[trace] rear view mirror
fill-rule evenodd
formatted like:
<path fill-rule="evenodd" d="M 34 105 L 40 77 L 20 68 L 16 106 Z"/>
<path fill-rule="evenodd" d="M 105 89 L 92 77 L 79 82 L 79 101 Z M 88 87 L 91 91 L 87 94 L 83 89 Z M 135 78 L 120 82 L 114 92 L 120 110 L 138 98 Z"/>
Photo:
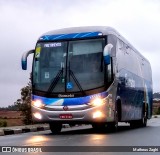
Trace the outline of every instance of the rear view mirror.
<path fill-rule="evenodd" d="M 25 52 L 22 56 L 21 61 L 21 65 L 23 70 L 27 70 L 27 59 L 28 55 L 34 53 L 34 50 L 32 50 Z"/>
<path fill-rule="evenodd" d="M 113 45 L 111 44 L 107 44 L 104 48 L 103 54 L 104 58 L 104 62 L 107 66 L 108 65 L 110 64 L 111 50 L 113 47 Z"/>

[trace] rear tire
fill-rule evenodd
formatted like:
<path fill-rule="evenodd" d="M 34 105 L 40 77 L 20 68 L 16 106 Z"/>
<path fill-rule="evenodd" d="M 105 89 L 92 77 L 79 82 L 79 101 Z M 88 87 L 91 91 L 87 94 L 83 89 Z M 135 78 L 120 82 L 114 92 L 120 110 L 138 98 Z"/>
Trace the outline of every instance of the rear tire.
<path fill-rule="evenodd" d="M 143 118 L 139 121 L 141 122 L 139 122 L 141 127 L 146 127 L 147 125 L 147 114 L 146 116 L 147 112 L 144 112 Z"/>
<path fill-rule="evenodd" d="M 56 134 L 60 133 L 62 128 L 62 124 L 58 123 L 49 123 L 50 129 L 52 133 L 52 134 Z"/>
<path fill-rule="evenodd" d="M 139 121 L 140 127 L 146 127 L 147 125 L 147 121 L 148 109 L 147 105 L 144 104 L 142 111 L 142 119 Z"/>
<path fill-rule="evenodd" d="M 130 122 L 130 126 L 131 128 L 140 127 L 146 127 L 147 125 L 147 116 L 148 118 L 147 114 L 148 116 L 147 110 L 148 112 L 148 106 L 145 110 L 145 106 L 143 106 L 142 113 L 142 119 L 141 120 L 133 121 Z"/>

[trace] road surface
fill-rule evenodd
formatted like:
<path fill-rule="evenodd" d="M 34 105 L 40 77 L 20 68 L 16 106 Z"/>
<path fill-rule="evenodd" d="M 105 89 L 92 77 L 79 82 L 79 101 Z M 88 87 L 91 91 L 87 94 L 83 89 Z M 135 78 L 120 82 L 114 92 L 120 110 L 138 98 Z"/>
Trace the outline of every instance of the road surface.
<path fill-rule="evenodd" d="M 130 128 L 129 124 L 127 124 L 121 123 L 118 129 L 118 132 L 115 133 L 107 131 L 99 133 L 95 132 L 90 125 L 63 129 L 61 133 L 57 135 L 52 135 L 50 131 L 50 130 L 38 132 L 33 132 L 14 135 L 1 136 L 0 139 L 0 145 L 3 146 L 74 146 L 72 147 L 79 146 L 133 146 L 153 146 L 160 146 L 160 117 L 158 118 L 152 118 L 152 119 L 148 121 L 148 123 L 147 127 L 143 128 L 139 128 L 133 129 Z M 140 154 L 140 155 L 144 154 L 148 155 L 153 154 L 160 154 L 160 152 L 125 152 L 119 152 L 121 153 L 113 152 L 78 152 L 63 152 L 63 149 L 62 152 L 44 153 L 24 153 L 27 154 L 56 154 L 61 155 L 68 154 L 66 155 L 73 154 L 79 155 L 82 154 L 86 154 L 101 155 L 99 154 L 116 155 L 114 154 L 123 155 L 133 154 L 135 155 Z M 0 155 L 4 154 L 8 155 L 8 153 L 0 153 Z M 15 154 L 22 154 L 20 153 L 12 153 Z"/>

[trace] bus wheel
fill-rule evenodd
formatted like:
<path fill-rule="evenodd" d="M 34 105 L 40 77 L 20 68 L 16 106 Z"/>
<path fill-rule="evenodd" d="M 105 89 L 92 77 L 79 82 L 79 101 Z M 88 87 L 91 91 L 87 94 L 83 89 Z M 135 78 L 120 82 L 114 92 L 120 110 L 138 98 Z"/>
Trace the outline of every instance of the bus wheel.
<path fill-rule="evenodd" d="M 131 121 L 130 124 L 130 128 L 134 128 L 138 127 L 138 121 Z"/>
<path fill-rule="evenodd" d="M 147 112 L 145 111 L 143 115 L 143 117 L 140 121 L 140 126 L 142 127 L 146 127 L 147 125 Z"/>
<path fill-rule="evenodd" d="M 142 127 L 146 127 L 147 125 L 147 118 L 148 112 L 147 114 L 148 110 L 148 107 L 144 105 L 142 111 L 142 115 L 143 115 L 141 120 L 139 122 L 139 126 Z"/>
<path fill-rule="evenodd" d="M 108 131 L 109 130 L 115 132 L 118 130 L 118 123 L 119 117 L 118 119 L 119 114 L 118 116 L 118 111 L 116 111 L 115 116 L 115 121 L 107 124 Z"/>
<path fill-rule="evenodd" d="M 142 111 L 142 116 L 143 114 L 142 119 L 136 121 L 132 121 L 130 122 L 130 126 L 131 128 L 140 127 L 146 127 L 147 125 L 147 114 L 148 116 L 147 111 L 148 109 L 143 108 Z"/>
<path fill-rule="evenodd" d="M 105 123 L 95 123 L 93 124 L 92 125 L 93 129 L 96 131 L 100 132 L 105 130 Z"/>
<path fill-rule="evenodd" d="M 58 123 L 49 123 L 50 129 L 53 134 L 59 134 L 57 133 L 61 132 L 62 126 L 62 124 Z"/>

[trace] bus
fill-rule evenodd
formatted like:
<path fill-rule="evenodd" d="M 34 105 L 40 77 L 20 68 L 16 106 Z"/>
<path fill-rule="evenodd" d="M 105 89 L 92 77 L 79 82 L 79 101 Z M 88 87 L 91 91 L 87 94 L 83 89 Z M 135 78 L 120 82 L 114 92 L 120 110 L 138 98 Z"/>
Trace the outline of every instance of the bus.
<path fill-rule="evenodd" d="M 49 123 L 51 132 L 55 134 L 61 132 L 63 124 L 75 125 L 76 124 L 90 124 L 97 130 L 108 128 L 112 130 L 116 130 L 119 122 L 123 122 L 130 123 L 130 126 L 134 127 L 138 126 L 144 128 L 147 124 L 147 119 L 150 119 L 152 115 L 152 73 L 149 61 L 140 53 L 121 35 L 113 28 L 102 26 L 89 26 L 85 27 L 73 27 L 55 30 L 46 33 L 40 36 L 36 44 L 35 49 L 25 52 L 22 56 L 22 69 L 27 70 L 27 59 L 28 55 L 33 53 L 32 78 L 32 97 L 31 105 L 33 120 L 37 122 L 45 123 Z"/>

